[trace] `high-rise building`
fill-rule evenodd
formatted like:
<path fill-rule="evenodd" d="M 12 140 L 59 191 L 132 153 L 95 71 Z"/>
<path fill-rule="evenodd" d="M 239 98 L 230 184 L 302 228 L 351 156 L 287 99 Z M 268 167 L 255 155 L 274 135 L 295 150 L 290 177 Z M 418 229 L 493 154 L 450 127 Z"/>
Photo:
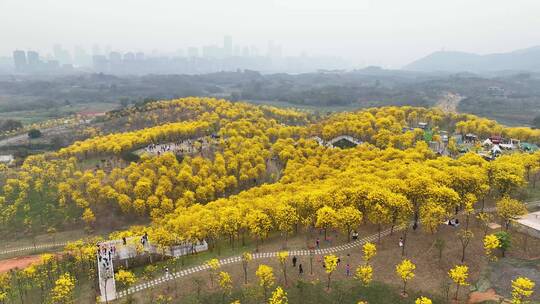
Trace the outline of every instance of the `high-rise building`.
<path fill-rule="evenodd" d="M 253 45 L 251 46 L 250 47 L 250 52 L 251 56 L 255 57 L 259 56 L 259 51 L 257 47 Z"/>
<path fill-rule="evenodd" d="M 225 57 L 229 57 L 232 56 L 233 52 L 233 50 L 232 37 L 227 35 L 227 36 L 224 37 L 223 51 L 224 50 L 223 54 Z"/>
<path fill-rule="evenodd" d="M 244 48 L 243 46 L 242 55 L 244 57 L 249 57 L 250 55 L 250 51 L 248 47 L 246 45 Z"/>
<path fill-rule="evenodd" d="M 134 61 L 135 59 L 135 54 L 131 52 L 130 52 L 123 54 L 123 60 L 126 61 Z"/>
<path fill-rule="evenodd" d="M 63 49 L 61 45 L 60 44 L 56 44 L 53 46 L 53 50 L 54 58 L 61 64 L 71 64 L 72 62 L 71 56 L 69 52 L 67 50 Z"/>
<path fill-rule="evenodd" d="M 17 71 L 21 71 L 25 69 L 27 65 L 27 61 L 26 54 L 24 51 L 20 50 L 15 50 L 13 53 L 13 59 L 15 67 Z"/>
<path fill-rule="evenodd" d="M 185 57 L 185 51 L 182 49 L 178 49 L 177 48 L 176 53 L 175 55 L 179 57 Z"/>
<path fill-rule="evenodd" d="M 242 51 L 241 50 L 241 46 L 237 45 L 234 46 L 233 56 L 241 56 Z"/>
<path fill-rule="evenodd" d="M 273 41 L 269 41 L 267 51 L 267 56 L 273 58 L 282 56 L 282 47 L 279 45 L 274 43 Z"/>
<path fill-rule="evenodd" d="M 122 57 L 120 53 L 116 52 L 110 52 L 109 56 L 109 60 L 111 65 L 120 65 L 122 62 Z"/>
<path fill-rule="evenodd" d="M 188 57 L 199 57 L 199 49 L 196 47 L 189 47 L 188 50 Z"/>
<path fill-rule="evenodd" d="M 92 55 L 99 55 L 101 54 L 101 50 L 99 45 L 98 44 L 94 44 L 92 48 Z"/>
<path fill-rule="evenodd" d="M 212 58 L 217 59 L 215 58 L 220 58 L 224 57 L 224 54 L 223 49 L 216 45 L 206 45 L 208 46 L 203 46 L 203 55 L 201 55 L 205 58 Z"/>
<path fill-rule="evenodd" d="M 91 64 L 91 58 L 82 47 L 78 46 L 76 46 L 74 52 L 74 64 L 78 66 L 90 66 Z"/>
<path fill-rule="evenodd" d="M 107 68 L 108 62 L 106 57 L 102 55 L 94 55 L 93 58 L 93 66 L 95 71 L 100 72 L 106 72 L 107 70 Z"/>
<path fill-rule="evenodd" d="M 40 62 L 39 53 L 34 51 L 28 51 L 27 54 L 27 58 L 28 66 L 32 68 L 39 66 Z"/>

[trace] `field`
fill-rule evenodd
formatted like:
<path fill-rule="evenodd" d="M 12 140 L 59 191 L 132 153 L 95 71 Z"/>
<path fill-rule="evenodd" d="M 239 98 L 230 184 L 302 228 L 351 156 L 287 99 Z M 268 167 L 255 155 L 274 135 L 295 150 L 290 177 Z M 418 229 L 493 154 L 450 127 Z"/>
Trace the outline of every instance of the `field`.
<path fill-rule="evenodd" d="M 69 116 L 82 112 L 106 112 L 114 109 L 118 107 L 118 104 L 97 102 L 92 102 L 90 103 L 69 105 L 55 106 L 49 107 L 44 109 L 42 108 L 31 109 L 22 111 L 4 111 L 0 112 L 0 120 L 11 119 L 19 120 L 24 124 L 31 124 L 53 119 Z"/>

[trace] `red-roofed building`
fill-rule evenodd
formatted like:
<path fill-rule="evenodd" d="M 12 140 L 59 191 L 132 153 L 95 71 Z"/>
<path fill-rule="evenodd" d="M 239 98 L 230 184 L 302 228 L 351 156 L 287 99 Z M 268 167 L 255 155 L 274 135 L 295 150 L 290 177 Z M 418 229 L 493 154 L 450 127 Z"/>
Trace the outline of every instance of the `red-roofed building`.
<path fill-rule="evenodd" d="M 492 143 L 492 144 L 497 145 L 501 143 L 502 143 L 502 136 L 498 135 L 493 135 L 489 138 Z"/>

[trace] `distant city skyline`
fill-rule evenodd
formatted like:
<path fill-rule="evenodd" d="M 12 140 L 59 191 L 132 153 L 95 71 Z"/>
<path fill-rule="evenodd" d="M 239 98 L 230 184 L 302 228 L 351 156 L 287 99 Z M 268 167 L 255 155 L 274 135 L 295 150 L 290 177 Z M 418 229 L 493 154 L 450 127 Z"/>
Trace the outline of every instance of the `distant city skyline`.
<path fill-rule="evenodd" d="M 0 57 L 11 56 L 14 50 L 34 51 L 40 53 L 45 58 L 52 58 L 63 61 L 75 60 L 76 57 L 87 55 L 91 56 L 96 55 L 107 55 L 113 52 L 126 53 L 130 52 L 137 53 L 144 53 L 148 55 L 155 56 L 186 57 L 225 57 L 240 56 L 244 57 L 255 56 L 266 56 L 270 57 L 289 56 L 297 56 L 306 55 L 308 52 L 301 52 L 296 54 L 290 53 L 285 53 L 282 45 L 272 40 L 267 41 L 267 45 L 263 46 L 252 44 L 241 44 L 235 43 L 232 35 L 224 35 L 222 42 L 216 41 L 202 45 L 188 45 L 169 50 L 160 49 L 156 47 L 149 47 L 145 49 L 137 48 L 132 49 L 119 47 L 115 47 L 114 45 L 94 43 L 86 45 L 67 45 L 61 42 L 57 42 L 51 43 L 49 47 L 40 48 L 31 46 L 15 48 L 8 53 L 0 54 Z"/>
<path fill-rule="evenodd" d="M 9 57 L 14 49 L 35 49 L 45 56 L 53 44 L 60 43 L 71 52 L 74 46 L 80 45 L 87 49 L 94 43 L 104 46 L 109 45 L 116 50 L 140 51 L 150 54 L 154 48 L 169 53 L 194 46 L 213 45 L 225 35 L 234 36 L 232 51 L 236 49 L 234 45 L 253 45 L 265 50 L 267 41 L 272 40 L 283 45 L 284 55 L 296 55 L 306 52 L 311 56 L 339 56 L 357 65 L 377 65 L 385 67 L 398 68 L 432 52 L 443 49 L 483 54 L 506 52 L 540 44 L 540 0 L 509 1 L 505 0 L 457 0 L 449 1 L 415 0 L 404 1 L 390 0 L 270 0 L 266 1 L 234 0 L 225 1 L 205 0 L 187 2 L 171 0 L 94 0 L 90 2 L 79 0 L 1 0 L 0 5 L 0 55 Z"/>
<path fill-rule="evenodd" d="M 308 57 L 305 53 L 298 56 L 284 56 L 282 46 L 272 41 L 268 42 L 266 50 L 261 50 L 253 45 L 241 45 L 235 44 L 232 36 L 225 35 L 221 43 L 201 46 L 191 46 L 185 49 L 178 49 L 171 53 L 154 51 L 149 54 L 139 51 L 123 51 L 117 50 L 110 46 L 102 46 L 94 44 L 90 50 L 77 45 L 72 53 L 60 44 L 54 44 L 51 53 L 41 54 L 37 51 L 19 49 L 12 52 L 13 72 L 27 74 L 39 74 L 89 72 L 100 72 L 114 74 L 144 74 L 148 73 L 163 74 L 176 74 L 180 73 L 191 74 L 240 70 L 255 70 L 263 72 L 289 72 L 293 73 L 314 71 L 318 69 L 341 69 L 349 67 L 345 61 L 336 57 Z"/>

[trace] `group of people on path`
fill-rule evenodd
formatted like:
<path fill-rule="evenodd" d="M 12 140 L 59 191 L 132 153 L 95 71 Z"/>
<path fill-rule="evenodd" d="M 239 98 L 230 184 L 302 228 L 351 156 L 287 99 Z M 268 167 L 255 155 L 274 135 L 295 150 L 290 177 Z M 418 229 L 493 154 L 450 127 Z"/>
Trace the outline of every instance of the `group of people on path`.
<path fill-rule="evenodd" d="M 180 141 L 175 143 L 161 144 L 151 144 L 145 147 L 144 151 L 148 153 L 155 154 L 159 156 L 163 153 L 169 152 L 178 153 L 191 153 L 200 152 L 204 149 L 208 147 L 211 142 L 204 137 L 195 140 L 189 139 Z M 195 144 L 197 141 L 200 145 L 198 148 Z"/>
<path fill-rule="evenodd" d="M 146 231 L 143 236 L 142 236 L 140 241 L 141 241 L 142 246 L 145 247 L 148 245 L 148 235 Z"/>
<path fill-rule="evenodd" d="M 296 268 L 298 264 L 298 272 L 300 276 L 302 276 L 304 272 L 303 264 L 302 263 L 298 263 L 299 261 L 297 257 L 298 256 L 293 256 L 291 261 L 292 263 L 293 268 Z M 351 275 L 351 267 L 349 263 L 347 263 L 345 267 L 345 274 L 347 277 Z M 324 270 L 326 267 L 325 263 L 323 258 L 319 257 L 318 261 L 321 265 Z M 338 268 L 341 263 L 341 259 L 339 256 L 337 260 L 337 264 Z M 347 254 L 348 257 L 350 257 L 350 254 Z"/>
<path fill-rule="evenodd" d="M 97 247 L 98 264 L 100 268 L 104 271 L 104 272 L 108 277 L 111 273 L 112 265 L 112 261 L 116 254 L 116 246 L 114 245 L 110 245 L 106 244 L 102 245 L 98 244 Z"/>

